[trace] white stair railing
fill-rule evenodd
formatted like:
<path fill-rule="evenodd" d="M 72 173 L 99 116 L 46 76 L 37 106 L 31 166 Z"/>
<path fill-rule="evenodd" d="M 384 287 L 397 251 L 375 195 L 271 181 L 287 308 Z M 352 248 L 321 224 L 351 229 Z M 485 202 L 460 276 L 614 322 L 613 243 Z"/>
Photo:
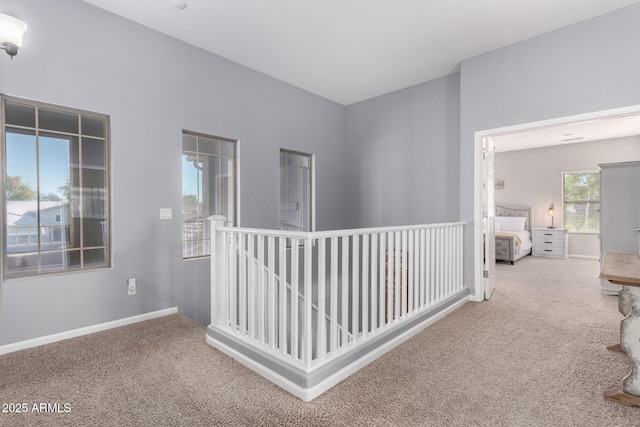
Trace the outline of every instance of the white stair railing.
<path fill-rule="evenodd" d="M 212 266 L 211 318 L 213 327 L 302 370 L 310 372 L 463 291 L 462 268 L 463 222 L 412 226 L 316 232 L 311 233 L 224 227 L 224 217 L 212 217 Z"/>

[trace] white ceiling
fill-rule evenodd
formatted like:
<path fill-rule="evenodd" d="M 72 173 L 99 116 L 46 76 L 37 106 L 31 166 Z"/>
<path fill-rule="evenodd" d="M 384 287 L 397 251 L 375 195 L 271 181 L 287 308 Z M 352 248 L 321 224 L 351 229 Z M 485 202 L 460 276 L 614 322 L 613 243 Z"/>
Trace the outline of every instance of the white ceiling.
<path fill-rule="evenodd" d="M 493 141 L 496 152 L 502 152 L 567 144 L 579 143 L 640 135 L 640 114 L 630 114 L 628 115 L 615 116 L 545 127 L 521 132 L 516 132 L 490 137 Z"/>
<path fill-rule="evenodd" d="M 446 75 L 458 69 L 461 60 L 602 14 L 636 2 L 640 0 L 314 0 L 184 0 L 187 8 L 179 9 L 172 5 L 180 0 L 83 0 L 91 4 L 325 98 L 347 105 Z"/>

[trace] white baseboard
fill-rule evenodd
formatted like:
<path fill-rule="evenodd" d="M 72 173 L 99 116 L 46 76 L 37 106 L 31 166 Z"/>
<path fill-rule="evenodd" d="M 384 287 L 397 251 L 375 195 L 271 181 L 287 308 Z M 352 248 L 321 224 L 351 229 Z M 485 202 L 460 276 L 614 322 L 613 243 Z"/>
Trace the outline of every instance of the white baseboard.
<path fill-rule="evenodd" d="M 166 309 L 160 310 L 130 317 L 76 329 L 36 338 L 0 346 L 0 355 L 6 354 L 64 340 L 93 333 L 99 332 L 118 327 L 140 322 L 178 313 L 177 307 L 173 307 Z"/>
<path fill-rule="evenodd" d="M 585 259 L 589 259 L 598 260 L 601 258 L 599 256 L 581 255 L 577 255 L 569 254 L 569 258 Z"/>
<path fill-rule="evenodd" d="M 244 365 L 303 401 L 308 402 L 319 396 L 356 372 L 434 323 L 456 310 L 471 299 L 467 296 L 428 319 L 373 350 L 354 362 L 324 379 L 315 386 L 308 388 L 301 387 L 279 374 L 230 347 L 206 335 L 206 342 Z"/>

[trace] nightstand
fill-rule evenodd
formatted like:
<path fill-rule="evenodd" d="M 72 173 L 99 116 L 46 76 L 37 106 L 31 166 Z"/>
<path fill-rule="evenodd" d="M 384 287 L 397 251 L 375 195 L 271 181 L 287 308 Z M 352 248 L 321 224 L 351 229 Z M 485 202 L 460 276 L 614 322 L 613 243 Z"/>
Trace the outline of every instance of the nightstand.
<path fill-rule="evenodd" d="M 568 258 L 568 230 L 563 228 L 532 228 L 532 234 L 533 248 L 532 255 L 535 256 L 553 257 L 562 258 Z"/>

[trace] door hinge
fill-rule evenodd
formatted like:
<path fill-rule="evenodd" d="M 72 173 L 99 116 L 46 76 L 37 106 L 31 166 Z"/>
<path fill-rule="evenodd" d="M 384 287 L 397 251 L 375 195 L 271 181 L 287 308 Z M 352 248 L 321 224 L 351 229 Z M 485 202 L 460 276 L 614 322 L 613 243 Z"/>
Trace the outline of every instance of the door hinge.
<path fill-rule="evenodd" d="M 484 270 L 483 273 L 483 278 L 489 278 L 489 272 L 488 270 Z"/>

